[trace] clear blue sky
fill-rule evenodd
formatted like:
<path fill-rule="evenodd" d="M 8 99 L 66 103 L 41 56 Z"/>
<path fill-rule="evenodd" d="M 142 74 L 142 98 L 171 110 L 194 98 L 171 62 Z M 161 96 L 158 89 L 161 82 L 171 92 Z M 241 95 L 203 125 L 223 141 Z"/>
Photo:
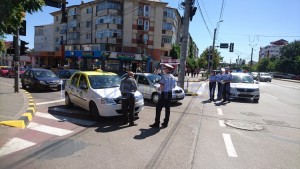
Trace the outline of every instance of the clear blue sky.
<path fill-rule="evenodd" d="M 238 56 L 248 62 L 251 57 L 251 48 L 250 44 L 254 46 L 253 60 L 257 62 L 258 58 L 259 47 L 268 45 L 271 41 L 275 41 L 280 39 L 284 39 L 290 42 L 296 40 L 300 40 L 300 0 L 271 0 L 212 0 L 195 0 L 195 4 L 197 8 L 199 3 L 204 18 L 202 18 L 199 8 L 190 25 L 190 32 L 199 49 L 200 54 L 208 47 L 212 45 L 213 41 L 213 32 L 216 27 L 219 20 L 223 20 L 218 27 L 218 32 L 216 40 L 216 47 L 221 43 L 234 43 L 234 53 L 228 52 L 228 49 L 218 49 L 226 62 L 235 62 Z M 33 49 L 34 45 L 34 26 L 53 23 L 53 17 L 48 13 L 56 11 L 59 9 L 43 6 L 43 12 L 34 13 L 33 15 L 28 14 L 26 15 L 27 25 L 27 36 L 21 36 L 20 38 L 30 43 L 28 46 Z M 184 0 L 163 0 L 164 2 L 168 2 L 170 7 L 178 8 L 178 4 Z M 70 3 L 66 6 L 80 4 L 81 0 L 66 0 Z M 222 4 L 224 2 L 223 14 L 220 16 Z M 12 36 L 7 36 L 7 41 L 12 40 Z M 183 9 L 178 11 L 183 15 Z M 88 2 L 92 0 L 86 0 L 83 2 Z"/>

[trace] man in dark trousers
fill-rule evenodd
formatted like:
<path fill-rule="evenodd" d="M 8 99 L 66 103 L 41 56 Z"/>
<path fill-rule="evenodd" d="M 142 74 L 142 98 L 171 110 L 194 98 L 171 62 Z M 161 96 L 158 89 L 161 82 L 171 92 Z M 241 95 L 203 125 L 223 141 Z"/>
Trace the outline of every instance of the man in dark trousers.
<path fill-rule="evenodd" d="M 134 115 L 135 99 L 134 94 L 137 90 L 137 84 L 135 79 L 134 78 L 134 73 L 131 71 L 129 71 L 126 78 L 121 81 L 120 89 L 122 96 L 122 111 L 124 115 L 128 117 L 129 126 L 135 126 L 138 124 L 134 123 Z"/>
<path fill-rule="evenodd" d="M 217 76 L 216 76 L 214 71 L 212 71 L 210 76 L 209 79 L 209 91 L 210 101 L 216 101 L 214 100 L 215 90 L 216 86 Z"/>
<path fill-rule="evenodd" d="M 163 70 L 164 75 L 162 77 L 159 83 L 160 83 L 160 87 L 159 89 L 161 92 L 161 94 L 158 102 L 156 106 L 156 112 L 155 123 L 149 126 L 153 128 L 158 128 L 160 124 L 160 117 L 162 108 L 165 107 L 165 118 L 163 123 L 161 124 L 164 128 L 168 126 L 169 119 L 170 115 L 170 107 L 172 96 L 172 89 L 176 87 L 175 86 L 176 81 L 174 77 L 171 73 L 172 69 L 173 71 L 173 66 L 169 65 L 170 64 L 165 64 Z"/>
<path fill-rule="evenodd" d="M 227 102 L 230 103 L 230 82 L 232 79 L 232 75 L 233 74 L 229 73 L 229 68 L 225 68 L 225 72 L 222 76 L 223 86 L 223 102 L 229 101 Z"/>

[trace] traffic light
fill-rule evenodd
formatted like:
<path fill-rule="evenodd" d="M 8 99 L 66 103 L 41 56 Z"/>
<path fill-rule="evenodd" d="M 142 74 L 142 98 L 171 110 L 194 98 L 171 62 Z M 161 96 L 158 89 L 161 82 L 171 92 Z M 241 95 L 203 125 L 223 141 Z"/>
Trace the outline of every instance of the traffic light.
<path fill-rule="evenodd" d="M 196 13 L 197 9 L 197 7 L 191 7 L 190 14 L 190 20 L 191 22 L 193 17 Z"/>
<path fill-rule="evenodd" d="M 234 43 L 230 43 L 229 52 L 233 52 L 234 50 Z"/>
<path fill-rule="evenodd" d="M 26 53 L 27 55 L 26 50 L 29 48 L 25 46 L 29 44 L 29 43 L 22 40 L 21 39 L 20 51 L 20 55 L 26 55 Z"/>

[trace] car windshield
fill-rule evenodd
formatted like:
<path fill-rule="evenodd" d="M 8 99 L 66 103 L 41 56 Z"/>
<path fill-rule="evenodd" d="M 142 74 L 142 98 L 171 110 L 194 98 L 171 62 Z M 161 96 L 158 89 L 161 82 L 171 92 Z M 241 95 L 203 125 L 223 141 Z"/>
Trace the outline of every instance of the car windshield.
<path fill-rule="evenodd" d="M 232 81 L 230 82 L 235 83 L 254 83 L 253 78 L 251 76 L 247 75 L 233 75 Z"/>
<path fill-rule="evenodd" d="M 45 78 L 56 77 L 56 76 L 52 71 L 42 70 L 35 70 L 34 72 L 34 76 L 37 78 Z"/>
<path fill-rule="evenodd" d="M 69 72 L 71 75 L 71 76 L 75 73 L 79 71 L 80 70 L 69 70 Z"/>
<path fill-rule="evenodd" d="M 110 88 L 115 87 L 119 87 L 121 82 L 121 78 L 119 76 L 115 75 L 92 75 L 88 76 L 90 83 L 91 87 L 94 89 Z"/>
<path fill-rule="evenodd" d="M 23 68 L 20 68 L 20 71 L 25 71 L 27 69 Z"/>
<path fill-rule="evenodd" d="M 160 81 L 161 77 L 161 76 L 153 74 L 151 74 L 147 76 L 152 83 L 158 83 Z"/>
<path fill-rule="evenodd" d="M 261 73 L 261 76 L 269 76 L 269 74 L 267 73 Z"/>

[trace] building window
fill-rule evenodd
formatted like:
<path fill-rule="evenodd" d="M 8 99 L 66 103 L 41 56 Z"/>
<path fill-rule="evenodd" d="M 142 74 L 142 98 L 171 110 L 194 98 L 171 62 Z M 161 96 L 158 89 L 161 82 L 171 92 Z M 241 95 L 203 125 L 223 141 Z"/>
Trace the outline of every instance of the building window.
<path fill-rule="evenodd" d="M 172 42 L 172 37 L 170 36 L 162 36 L 162 43 L 167 43 L 171 44 Z"/>
<path fill-rule="evenodd" d="M 122 17 L 118 16 L 111 16 L 107 15 L 109 16 L 102 16 L 96 19 L 96 24 L 110 23 L 115 24 L 122 24 L 123 20 L 122 21 Z"/>
<path fill-rule="evenodd" d="M 121 3 L 117 2 L 113 2 L 103 1 L 105 2 L 101 2 L 96 6 L 96 10 L 99 11 L 109 9 L 121 10 L 122 8 L 122 7 Z"/>
<path fill-rule="evenodd" d="M 58 32 L 59 31 L 59 27 L 56 27 L 55 31 Z"/>
<path fill-rule="evenodd" d="M 91 21 L 87 21 L 86 24 L 87 29 L 88 28 L 91 27 Z"/>
<path fill-rule="evenodd" d="M 75 21 L 77 20 L 73 20 L 73 21 L 68 22 L 68 26 L 69 28 L 76 27 L 77 22 Z"/>
<path fill-rule="evenodd" d="M 91 33 L 87 33 L 86 35 L 86 39 L 91 39 Z"/>
<path fill-rule="evenodd" d="M 76 8 L 71 8 L 73 9 L 69 9 L 69 16 L 76 15 Z"/>
<path fill-rule="evenodd" d="M 144 44 L 148 44 L 147 43 L 149 39 L 149 35 L 148 34 L 144 34 L 143 36 L 143 40 Z"/>
<path fill-rule="evenodd" d="M 58 21 L 59 19 L 58 15 L 57 17 L 56 15 L 55 20 Z"/>
<path fill-rule="evenodd" d="M 149 31 L 149 21 L 144 21 L 144 29 L 145 31 Z"/>
<path fill-rule="evenodd" d="M 150 6 L 145 5 L 144 8 L 144 16 L 146 17 L 150 17 Z"/>
<path fill-rule="evenodd" d="M 171 23 L 163 22 L 163 26 L 162 29 L 165 30 L 172 30 L 172 24 Z"/>
<path fill-rule="evenodd" d="M 138 19 L 138 25 L 143 25 L 143 20 L 142 19 Z"/>
<path fill-rule="evenodd" d="M 87 7 L 86 12 L 87 14 L 92 13 L 92 9 L 93 11 L 92 7 L 88 8 Z"/>

